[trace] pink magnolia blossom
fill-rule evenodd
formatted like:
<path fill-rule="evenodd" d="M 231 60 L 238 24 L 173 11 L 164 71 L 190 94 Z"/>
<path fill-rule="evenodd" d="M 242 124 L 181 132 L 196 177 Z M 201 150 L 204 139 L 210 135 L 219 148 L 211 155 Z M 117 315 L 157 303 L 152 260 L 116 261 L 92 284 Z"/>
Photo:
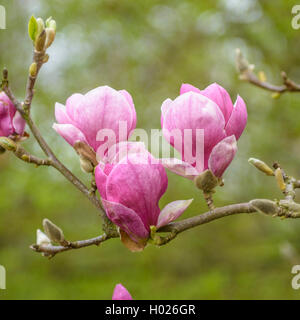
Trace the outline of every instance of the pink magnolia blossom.
<path fill-rule="evenodd" d="M 132 241 L 139 244 L 143 243 L 145 244 L 150 234 L 150 226 L 155 226 L 157 229 L 178 218 L 186 209 L 193 200 L 181 200 L 172 202 L 165 206 L 164 210 L 160 210 L 158 203 L 163 194 L 166 192 L 168 181 L 166 172 L 164 168 L 140 143 L 129 142 L 127 143 L 120 143 L 115 153 L 107 158 L 105 163 L 101 163 L 96 167 L 95 174 L 96 183 L 109 219 L 128 235 Z M 129 151 L 122 157 L 118 157 L 123 150 Z"/>
<path fill-rule="evenodd" d="M 112 295 L 112 300 L 133 300 L 132 296 L 130 294 L 126 288 L 121 284 L 117 284 L 114 289 L 113 296 Z"/>
<path fill-rule="evenodd" d="M 164 136 L 171 145 L 181 153 L 182 157 L 182 161 L 178 159 L 162 159 L 162 162 L 165 167 L 178 174 L 186 177 L 192 179 L 204 170 L 209 169 L 218 177 L 222 177 L 222 175 L 233 159 L 237 150 L 237 146 L 236 142 L 240 137 L 246 125 L 247 119 L 247 111 L 246 106 L 242 98 L 238 96 L 234 105 L 227 91 L 219 85 L 215 83 L 208 86 L 205 90 L 200 90 L 188 84 L 182 84 L 179 96 L 173 102 L 170 98 L 164 101 L 161 108 L 162 110 L 161 122 Z M 182 138 L 178 146 L 175 142 L 174 135 L 171 134 L 174 130 L 180 133 L 183 138 L 189 129 L 191 132 L 191 139 L 186 141 Z M 199 139 L 197 135 L 197 129 L 202 129 L 204 132 L 204 139 Z M 202 159 L 197 159 L 196 154 L 197 149 L 202 149 Z M 187 153 L 190 154 L 188 158 Z"/>
<path fill-rule="evenodd" d="M 4 136 L 7 137 L 15 135 L 19 135 L 22 136 L 24 132 L 26 122 L 25 121 L 17 110 L 11 101 L 4 92 L 0 92 L 0 136 Z"/>
<path fill-rule="evenodd" d="M 58 124 L 54 123 L 53 127 L 70 145 L 74 146 L 75 142 L 80 141 L 86 143 L 96 151 L 101 145 L 106 144 L 106 150 L 116 142 L 127 140 L 134 129 L 136 125 L 136 112 L 131 95 L 125 90 L 116 91 L 116 90 L 107 86 L 101 86 L 90 91 L 84 95 L 76 93 L 67 99 L 65 106 L 56 102 L 55 110 L 55 114 Z M 108 131 L 113 134 L 114 139 L 108 141 L 101 136 L 101 132 L 105 133 Z M 119 127 L 120 123 L 125 124 L 125 128 Z"/>

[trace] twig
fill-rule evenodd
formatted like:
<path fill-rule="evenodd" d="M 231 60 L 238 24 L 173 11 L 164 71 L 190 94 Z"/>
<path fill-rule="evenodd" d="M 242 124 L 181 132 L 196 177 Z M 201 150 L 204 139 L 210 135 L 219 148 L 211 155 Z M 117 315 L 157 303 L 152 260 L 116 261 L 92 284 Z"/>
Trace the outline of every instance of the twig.
<path fill-rule="evenodd" d="M 117 235 L 111 235 L 109 236 L 105 234 L 104 234 L 97 237 L 85 240 L 76 241 L 72 242 L 68 242 L 68 246 L 42 245 L 41 246 L 34 244 L 29 247 L 33 250 L 33 251 L 47 254 L 47 256 L 51 256 L 52 257 L 56 254 L 61 252 L 68 251 L 74 249 L 78 249 L 94 245 L 99 245 L 103 242 L 111 238 L 115 238 L 119 236 Z"/>
<path fill-rule="evenodd" d="M 236 55 L 236 62 L 237 68 L 240 74 L 240 79 L 246 81 L 254 85 L 263 89 L 277 93 L 292 92 L 300 92 L 300 84 L 296 83 L 287 77 L 287 74 L 283 71 L 281 72 L 281 76 L 283 80 L 283 85 L 275 85 L 259 79 L 253 71 L 254 65 L 249 64 L 247 60 L 243 56 L 240 50 L 237 48 Z"/>

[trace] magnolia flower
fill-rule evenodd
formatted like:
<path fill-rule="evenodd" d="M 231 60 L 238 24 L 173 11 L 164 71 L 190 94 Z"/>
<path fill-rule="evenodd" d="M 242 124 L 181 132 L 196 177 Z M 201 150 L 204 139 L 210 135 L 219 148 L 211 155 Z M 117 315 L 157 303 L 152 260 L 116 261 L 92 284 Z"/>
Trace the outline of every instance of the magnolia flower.
<path fill-rule="evenodd" d="M 112 295 L 112 300 L 133 300 L 132 297 L 126 288 L 121 284 L 117 284 L 114 289 L 113 296 Z"/>
<path fill-rule="evenodd" d="M 161 159 L 164 166 L 176 173 L 191 179 L 198 175 L 205 170 L 210 169 L 216 177 L 221 177 L 233 159 L 237 150 L 237 146 L 236 142 L 241 135 L 246 125 L 247 119 L 247 111 L 246 106 L 242 98 L 238 96 L 234 106 L 227 91 L 215 82 L 202 91 L 188 84 L 183 84 L 180 91 L 180 96 L 173 101 L 170 98 L 164 101 L 161 108 L 162 112 L 161 121 L 164 136 L 169 143 L 181 153 L 183 161 L 176 159 Z M 179 143 L 176 143 L 173 132 L 178 133 L 182 137 Z M 203 129 L 203 135 L 199 134 L 197 129 Z M 189 138 L 187 133 L 191 133 Z"/>
<path fill-rule="evenodd" d="M 166 192 L 168 181 L 164 167 L 147 151 L 140 144 L 128 143 L 127 145 L 123 144 L 118 147 L 118 151 L 110 159 L 106 159 L 106 164 L 101 163 L 96 167 L 95 174 L 95 180 L 103 202 L 108 218 L 120 228 L 121 239 L 125 245 L 133 251 L 142 250 L 144 247 L 150 235 L 150 227 L 154 225 L 157 229 L 178 218 L 186 209 L 193 200 L 182 200 L 171 202 L 162 210 L 160 210 L 158 203 L 163 194 Z M 128 149 L 127 155 L 119 158 L 117 163 L 113 161 L 120 152 Z"/>
<path fill-rule="evenodd" d="M 56 102 L 55 109 L 55 114 L 58 124 L 54 124 L 53 127 L 70 145 L 74 146 L 75 142 L 79 141 L 88 145 L 96 152 L 100 146 L 105 147 L 105 152 L 112 145 L 120 141 L 127 140 L 134 129 L 136 125 L 136 112 L 131 95 L 125 90 L 116 91 L 116 90 L 107 86 L 102 86 L 88 92 L 84 95 L 76 93 L 67 99 L 65 106 Z"/>
<path fill-rule="evenodd" d="M 0 92 L 0 136 L 10 137 L 11 136 L 15 136 L 17 135 L 22 136 L 24 132 L 26 122 L 25 121 L 21 116 L 19 112 L 16 109 L 14 105 L 4 92 Z"/>

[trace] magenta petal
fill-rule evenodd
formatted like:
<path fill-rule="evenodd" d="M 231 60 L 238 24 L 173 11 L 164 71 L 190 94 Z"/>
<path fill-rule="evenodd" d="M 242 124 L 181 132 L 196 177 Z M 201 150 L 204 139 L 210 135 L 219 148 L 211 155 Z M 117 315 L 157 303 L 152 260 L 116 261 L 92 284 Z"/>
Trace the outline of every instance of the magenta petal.
<path fill-rule="evenodd" d="M 190 164 L 179 159 L 175 158 L 164 158 L 160 159 L 160 161 L 165 168 L 176 174 L 192 180 L 197 176 L 199 175 L 199 172 Z"/>
<path fill-rule="evenodd" d="M 236 140 L 234 135 L 227 137 L 217 144 L 213 149 L 210 156 L 209 161 L 209 168 L 213 173 L 216 177 L 222 177 L 223 174 L 232 161 L 237 151 L 237 145 Z"/>
<path fill-rule="evenodd" d="M 0 136 L 4 136 L 8 137 L 10 135 L 14 133 L 14 129 L 13 129 L 11 120 L 9 107 L 7 103 L 5 101 L 1 101 L 0 99 Z"/>
<path fill-rule="evenodd" d="M 77 141 L 81 141 L 87 143 L 86 139 L 83 133 L 77 128 L 74 125 L 70 124 L 55 124 L 57 123 L 53 124 L 53 129 L 67 141 L 70 145 L 74 146 L 75 142 Z"/>
<path fill-rule="evenodd" d="M 13 126 L 16 133 L 20 135 L 23 135 L 26 123 L 26 121 L 22 118 L 21 114 L 17 111 L 14 116 L 13 121 Z"/>
<path fill-rule="evenodd" d="M 107 176 L 104 172 L 103 165 L 102 163 L 99 163 L 96 168 L 95 171 L 95 179 L 97 187 L 98 190 L 102 199 L 106 199 L 107 198 L 106 193 L 106 188 Z"/>
<path fill-rule="evenodd" d="M 164 226 L 173 221 L 177 219 L 188 207 L 191 203 L 192 203 L 193 199 L 188 199 L 190 200 L 180 200 L 172 202 L 166 205 L 162 211 L 160 213 L 156 227 L 159 229 L 160 227 Z"/>
<path fill-rule="evenodd" d="M 181 88 L 180 89 L 180 95 L 184 94 L 184 93 L 192 91 L 192 92 L 201 93 L 201 90 L 189 84 L 182 84 Z"/>
<path fill-rule="evenodd" d="M 121 284 L 117 284 L 114 289 L 113 296 L 112 295 L 112 300 L 133 300 L 132 297 L 126 288 Z"/>
<path fill-rule="evenodd" d="M 205 89 L 201 91 L 201 95 L 202 94 L 210 99 L 216 103 L 219 107 L 224 115 L 225 123 L 227 123 L 230 117 L 233 110 L 233 105 L 230 96 L 226 90 L 221 86 L 216 83 L 214 83 L 210 85 Z"/>
<path fill-rule="evenodd" d="M 107 215 L 110 220 L 128 234 L 133 241 L 138 242 L 142 239 L 147 239 L 149 235 L 149 231 L 145 227 L 141 219 L 137 213 L 133 210 L 119 203 L 113 202 L 108 201 L 104 199 L 102 199 L 103 204 L 106 210 Z"/>
<path fill-rule="evenodd" d="M 233 111 L 229 120 L 225 128 L 225 130 L 228 136 L 234 134 L 237 140 L 239 139 L 241 135 L 245 128 L 247 121 L 247 110 L 246 105 L 243 99 L 238 95 L 237 99 L 234 105 Z"/>

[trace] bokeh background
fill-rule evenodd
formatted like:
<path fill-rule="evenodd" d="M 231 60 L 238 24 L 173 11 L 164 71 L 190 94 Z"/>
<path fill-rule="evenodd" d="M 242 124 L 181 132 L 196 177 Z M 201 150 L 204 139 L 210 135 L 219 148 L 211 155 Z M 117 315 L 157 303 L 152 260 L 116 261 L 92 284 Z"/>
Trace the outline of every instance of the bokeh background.
<path fill-rule="evenodd" d="M 117 89 L 125 88 L 133 95 L 138 117 L 137 127 L 147 129 L 160 128 L 160 107 L 163 99 L 177 97 L 182 81 L 203 88 L 215 81 L 228 89 L 233 99 L 240 93 L 248 105 L 249 121 L 245 132 L 239 141 L 239 152 L 225 175 L 225 187 L 218 190 L 215 201 L 218 206 L 260 198 L 281 198 L 280 194 L 272 178 L 264 176 L 247 163 L 249 157 L 261 158 L 268 163 L 278 160 L 287 172 L 300 178 L 300 94 L 286 94 L 277 99 L 272 99 L 271 94 L 239 80 L 234 65 L 235 48 L 239 47 L 251 62 L 255 63 L 257 71 L 263 70 L 271 82 L 280 83 L 280 71 L 285 70 L 290 77 L 300 81 L 300 31 L 291 28 L 291 9 L 298 1 L 221 0 L 217 1 L 157 0 L 94 0 L 86 1 L 2 0 L 7 12 L 7 30 L 0 30 L 0 66 L 9 68 L 11 85 L 17 96 L 22 100 L 32 49 L 27 33 L 27 22 L 32 14 L 46 18 L 51 15 L 56 19 L 58 28 L 57 38 L 49 51 L 50 59 L 41 71 L 32 110 L 33 116 L 47 140 L 61 159 L 88 184 L 88 177 L 80 171 L 76 154 L 72 149 L 51 127 L 54 120 L 54 105 L 56 101 L 63 103 L 74 92 L 84 93 L 93 88 L 106 84 Z M 29 245 L 35 242 L 35 234 L 45 216 L 62 227 L 69 240 L 85 239 L 100 234 L 100 219 L 92 205 L 70 184 L 51 168 L 33 168 L 7 153 L 0 156 L 0 263 L 7 269 L 7 290 L 0 290 L 0 299 L 110 299 L 115 283 L 123 283 L 136 299 L 299 299 L 300 292 L 291 288 L 291 269 L 294 264 L 300 264 L 300 221 L 275 219 L 258 215 L 228 217 L 183 233 L 168 245 L 160 248 L 149 245 L 143 253 L 130 253 L 116 238 L 103 245 L 60 254 L 49 260 L 30 250 Z M 160 206 L 177 199 L 195 198 L 184 217 L 188 217 L 208 210 L 201 196 L 191 182 L 169 173 L 169 186 Z M 23 145 L 35 154 L 43 155 L 34 140 L 30 139 Z"/>

